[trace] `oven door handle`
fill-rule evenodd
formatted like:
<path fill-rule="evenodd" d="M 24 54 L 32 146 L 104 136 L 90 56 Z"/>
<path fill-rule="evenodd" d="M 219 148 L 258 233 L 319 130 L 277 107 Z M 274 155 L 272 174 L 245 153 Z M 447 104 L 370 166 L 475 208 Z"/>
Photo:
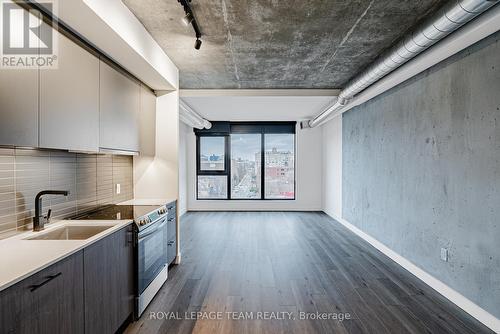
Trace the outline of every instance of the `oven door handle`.
<path fill-rule="evenodd" d="M 156 226 L 153 230 L 149 231 L 148 230 L 150 229 L 146 229 L 144 234 L 140 233 L 139 232 L 138 239 L 139 241 L 148 236 L 155 233 L 160 229 L 164 227 L 166 224 L 166 219 L 164 219 L 163 222 Z"/>

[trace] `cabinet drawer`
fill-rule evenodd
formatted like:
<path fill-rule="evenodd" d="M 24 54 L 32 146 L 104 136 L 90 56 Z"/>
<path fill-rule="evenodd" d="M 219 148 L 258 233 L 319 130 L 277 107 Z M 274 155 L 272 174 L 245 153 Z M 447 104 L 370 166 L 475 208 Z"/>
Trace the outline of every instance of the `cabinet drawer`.
<path fill-rule="evenodd" d="M 79 252 L 31 276 L 0 293 L 0 333 L 51 333 L 84 333 L 83 292 L 83 261 L 82 252 Z"/>
<path fill-rule="evenodd" d="M 177 251 L 176 239 L 174 237 L 173 239 L 169 238 L 169 241 L 167 245 L 167 261 L 169 265 L 174 262 L 174 261 L 176 257 Z"/>
<path fill-rule="evenodd" d="M 176 219 L 176 206 L 175 202 L 173 202 L 166 205 L 167 209 L 167 216 L 168 218 L 175 217 Z"/>
<path fill-rule="evenodd" d="M 167 231 L 168 239 L 176 239 L 176 229 L 177 227 L 176 220 L 173 216 L 172 218 L 168 218 L 167 223 Z"/>

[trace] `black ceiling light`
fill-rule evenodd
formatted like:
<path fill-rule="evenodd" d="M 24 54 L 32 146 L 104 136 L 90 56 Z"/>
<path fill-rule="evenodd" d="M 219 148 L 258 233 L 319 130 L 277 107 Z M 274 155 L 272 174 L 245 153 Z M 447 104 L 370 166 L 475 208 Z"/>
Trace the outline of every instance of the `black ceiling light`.
<path fill-rule="evenodd" d="M 194 46 L 196 50 L 200 49 L 202 44 L 201 37 L 201 32 L 198 25 L 190 4 L 192 0 L 178 0 L 178 2 L 182 5 L 185 12 L 185 16 L 182 18 L 182 22 L 187 26 L 190 24 L 192 25 L 195 32 L 196 39 L 195 44 Z"/>
<path fill-rule="evenodd" d="M 191 13 L 187 13 L 182 19 L 182 21 L 185 26 L 189 26 L 192 22 L 194 18 L 192 14 Z"/>
<path fill-rule="evenodd" d="M 201 40 L 197 38 L 195 42 L 195 49 L 198 50 L 201 48 L 202 41 Z"/>

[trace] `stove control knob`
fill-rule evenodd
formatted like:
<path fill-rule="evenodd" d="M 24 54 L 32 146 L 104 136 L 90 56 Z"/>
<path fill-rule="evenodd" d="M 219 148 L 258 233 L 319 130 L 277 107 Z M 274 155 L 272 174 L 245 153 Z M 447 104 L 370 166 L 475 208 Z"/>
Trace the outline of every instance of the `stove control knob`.
<path fill-rule="evenodd" d="M 139 225 L 142 226 L 146 224 L 146 221 L 144 220 L 140 220 Z"/>

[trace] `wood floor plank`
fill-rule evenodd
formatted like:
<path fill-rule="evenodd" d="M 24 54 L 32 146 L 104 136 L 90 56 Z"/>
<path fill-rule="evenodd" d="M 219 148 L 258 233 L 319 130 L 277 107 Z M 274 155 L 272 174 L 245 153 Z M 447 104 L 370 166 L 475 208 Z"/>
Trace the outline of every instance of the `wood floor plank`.
<path fill-rule="evenodd" d="M 190 212 L 181 217 L 182 264 L 171 268 L 169 278 L 140 319 L 125 330 L 127 334 L 197 333 L 201 334 L 222 333 L 226 334 L 327 333 L 359 333 L 363 334 L 382 333 L 441 334 L 492 333 L 489 329 L 461 310 L 369 244 L 323 213 L 313 212 Z M 180 316 L 175 319 L 150 319 L 151 312 L 175 312 Z M 221 318 L 206 319 L 207 312 L 221 313 Z M 321 314 L 336 315 L 336 319 L 315 319 Z M 350 317 L 339 322 L 338 317 L 346 315 Z M 299 314 L 306 314 L 309 318 L 301 319 Z M 281 314 L 290 314 L 290 317 L 277 317 Z M 234 318 L 234 313 L 247 316 Z"/>

